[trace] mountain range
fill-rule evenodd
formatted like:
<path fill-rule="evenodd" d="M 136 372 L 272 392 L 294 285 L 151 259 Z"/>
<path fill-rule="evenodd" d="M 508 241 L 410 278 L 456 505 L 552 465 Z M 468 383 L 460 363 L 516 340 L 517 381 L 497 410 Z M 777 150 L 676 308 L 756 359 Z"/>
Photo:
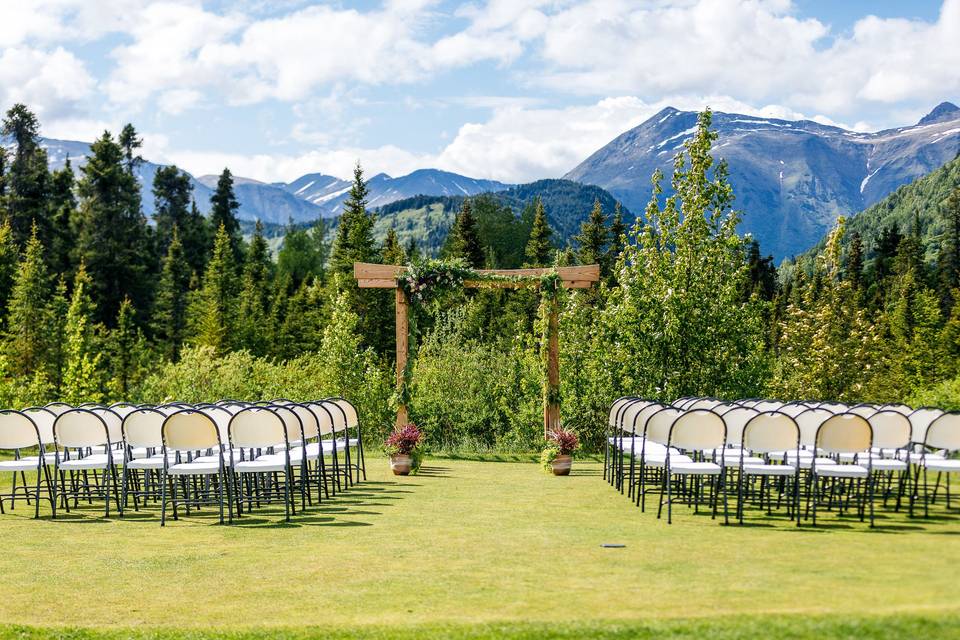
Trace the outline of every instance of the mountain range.
<path fill-rule="evenodd" d="M 871 133 L 859 133 L 806 120 L 792 121 L 716 112 L 712 124 L 718 135 L 712 154 L 729 162 L 730 179 L 736 198 L 735 207 L 743 212 L 741 231 L 752 233 L 759 241 L 762 249 L 779 259 L 798 253 L 814 245 L 841 215 L 851 216 L 875 203 L 900 186 L 928 173 L 955 157 L 960 147 L 960 108 L 945 101 L 914 125 Z M 601 186 L 633 210 L 642 211 L 651 194 L 650 176 L 659 167 L 669 181 L 674 156 L 695 131 L 698 113 L 666 108 L 640 125 L 618 136 L 564 176 L 570 180 Z"/>
<path fill-rule="evenodd" d="M 735 207 L 742 212 L 741 230 L 758 238 L 763 251 L 780 259 L 796 255 L 817 244 L 839 215 L 851 216 L 881 200 L 897 188 L 935 170 L 957 155 L 960 144 L 960 108 L 944 101 L 914 125 L 870 133 L 856 132 L 807 120 L 794 121 L 718 112 L 712 118 L 718 137 L 712 153 L 727 161 L 736 198 Z M 695 130 L 697 113 L 668 107 L 596 151 L 564 176 L 565 180 L 603 189 L 634 212 L 642 212 L 651 194 L 650 177 L 657 167 L 669 180 L 674 156 Z M 338 215 L 351 185 L 342 178 L 311 172 L 289 183 L 268 183 L 237 176 L 234 181 L 242 220 L 284 225 L 290 220 L 301 223 Z M 531 187 L 469 177 L 435 169 L 422 169 L 403 176 L 374 175 L 368 182 L 370 207 L 380 207 L 419 195 L 449 198 Z M 51 166 L 60 167 L 69 156 L 77 167 L 89 152 L 88 143 L 44 138 Z M 574 213 L 566 206 L 547 213 L 561 240 L 569 239 L 588 212 Z M 139 168 L 144 210 L 149 216 L 153 212 L 152 179 L 159 165 L 146 161 Z M 192 177 L 197 206 L 206 213 L 217 176 Z M 585 192 L 577 191 L 574 200 L 562 195 L 566 202 L 577 202 Z M 427 227 L 439 218 L 424 219 Z M 423 210 L 423 201 L 411 210 Z M 447 225 L 450 212 L 441 217 Z"/>

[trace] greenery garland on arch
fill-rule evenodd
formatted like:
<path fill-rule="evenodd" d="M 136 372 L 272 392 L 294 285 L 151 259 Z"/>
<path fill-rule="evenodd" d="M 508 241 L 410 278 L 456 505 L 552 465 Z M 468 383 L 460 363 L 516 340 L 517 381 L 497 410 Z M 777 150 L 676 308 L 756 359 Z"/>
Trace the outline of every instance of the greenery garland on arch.
<path fill-rule="evenodd" d="M 393 400 L 395 405 L 409 405 L 411 396 L 412 369 L 421 335 L 418 325 L 418 311 L 440 299 L 446 294 L 464 290 L 464 282 L 491 283 L 507 283 L 519 286 L 528 285 L 539 289 L 541 296 L 541 311 L 543 330 L 541 354 L 543 364 L 544 398 L 547 403 L 560 403 L 560 388 L 550 384 L 546 372 L 547 347 L 554 329 L 548 319 L 551 313 L 558 313 L 561 292 L 563 288 L 562 279 L 555 269 L 539 275 L 511 275 L 481 272 L 468 266 L 463 260 L 457 259 L 450 260 L 429 259 L 409 264 L 407 271 L 397 278 L 397 286 L 404 292 L 412 309 L 408 316 L 408 355 L 401 379 L 396 388 Z"/>

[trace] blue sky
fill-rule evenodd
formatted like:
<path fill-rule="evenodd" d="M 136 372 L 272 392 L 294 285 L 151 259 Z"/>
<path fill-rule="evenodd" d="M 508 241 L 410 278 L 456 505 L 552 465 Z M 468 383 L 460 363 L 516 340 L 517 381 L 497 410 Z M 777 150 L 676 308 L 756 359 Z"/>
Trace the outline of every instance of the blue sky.
<path fill-rule="evenodd" d="M 229 166 L 238 174 L 267 181 L 288 180 L 315 170 L 345 177 L 358 158 L 370 173 L 384 171 L 396 176 L 424 166 L 512 182 L 560 176 L 597 148 L 667 105 L 690 109 L 704 107 L 786 118 L 809 118 L 867 131 L 913 123 L 939 102 L 960 97 L 960 0 L 931 1 L 723 0 L 480 0 L 468 3 L 421 0 L 311 2 L 304 0 L 165 1 L 135 0 L 0 0 L 0 108 L 22 100 L 40 113 L 44 135 L 86 140 L 131 120 L 146 137 L 145 157 L 175 163 L 199 176 Z"/>

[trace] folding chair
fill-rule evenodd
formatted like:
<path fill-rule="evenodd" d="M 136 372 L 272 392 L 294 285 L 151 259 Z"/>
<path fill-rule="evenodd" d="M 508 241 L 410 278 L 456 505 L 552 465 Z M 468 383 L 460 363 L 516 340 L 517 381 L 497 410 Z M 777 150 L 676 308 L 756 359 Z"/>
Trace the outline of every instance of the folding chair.
<path fill-rule="evenodd" d="M 148 408 L 139 408 L 127 414 L 122 423 L 124 450 L 126 454 L 122 477 L 122 504 L 127 508 L 129 494 L 133 494 L 135 511 L 139 509 L 139 498 L 143 497 L 145 501 L 151 498 L 155 500 L 159 499 L 160 477 L 164 466 L 162 450 L 162 426 L 167 416 L 160 410 Z M 134 487 L 132 493 L 129 488 L 132 480 Z M 138 474 L 142 473 L 142 484 Z"/>
<path fill-rule="evenodd" d="M 55 519 L 58 500 L 62 500 L 64 508 L 69 512 L 69 501 L 72 496 L 77 507 L 82 496 L 90 503 L 93 497 L 98 496 L 104 500 L 104 515 L 109 518 L 111 491 L 121 516 L 123 509 L 117 489 L 118 481 L 111 429 L 104 417 L 105 413 L 83 408 L 78 408 L 61 413 L 54 422 L 55 458 L 52 515 Z M 97 481 L 96 471 L 102 473 L 102 482 Z M 75 456 L 67 457 L 70 449 L 74 449 Z M 92 483 L 89 477 L 90 473 L 95 475 Z M 69 472 L 69 484 L 66 480 Z"/>
<path fill-rule="evenodd" d="M 46 478 L 47 482 L 48 499 L 52 505 L 54 497 L 49 483 L 48 461 L 45 457 L 41 434 L 35 422 L 27 415 L 21 412 L 12 410 L 0 410 L 0 450 L 13 450 L 15 459 L 0 461 L 0 472 L 11 472 L 13 477 L 10 493 L 0 494 L 0 513 L 5 513 L 3 502 L 5 498 L 9 499 L 13 510 L 18 492 L 16 481 L 17 473 L 21 475 L 22 485 L 19 490 L 29 506 L 32 497 L 35 510 L 35 518 L 39 518 L 39 510 L 42 479 Z M 28 488 L 25 472 L 36 472 L 36 479 L 32 493 Z M 21 456 L 21 449 L 29 449 L 38 448 L 38 456 Z"/>
<path fill-rule="evenodd" d="M 924 517 L 929 517 L 929 505 L 935 501 L 941 478 L 945 476 L 946 509 L 951 509 L 950 474 L 960 472 L 960 461 L 949 456 L 960 449 L 960 413 L 953 412 L 943 414 L 932 421 L 926 430 L 919 465 L 923 469 L 924 483 Z M 936 484 L 931 494 L 927 478 L 927 471 L 937 471 Z M 943 451 L 941 455 L 931 455 L 930 449 L 938 449 Z M 917 492 L 917 486 L 913 491 Z"/>
<path fill-rule="evenodd" d="M 800 429 L 795 420 L 787 414 L 776 411 L 756 414 L 747 421 L 742 430 L 742 440 L 741 457 L 739 461 L 737 515 L 741 525 L 743 521 L 744 489 L 745 480 L 753 475 L 760 478 L 760 506 L 762 510 L 767 479 L 779 479 L 781 484 L 777 499 L 785 493 L 787 480 L 793 479 L 790 504 L 798 526 L 800 525 L 800 469 L 796 462 L 792 465 L 786 463 L 770 464 L 769 454 L 795 450 L 799 459 L 800 443 Z M 747 459 L 744 454 L 746 450 L 766 455 L 767 459 L 758 463 Z M 771 514 L 771 499 L 767 498 L 767 513 Z M 788 507 L 788 515 L 792 512 Z"/>
<path fill-rule="evenodd" d="M 248 407 L 234 414 L 229 422 L 230 466 L 237 477 L 237 498 L 238 514 L 242 513 L 242 505 L 246 501 L 248 511 L 252 510 L 253 503 L 270 502 L 277 497 L 282 486 L 286 522 L 290 519 L 292 504 L 290 488 L 293 480 L 293 470 L 291 464 L 288 430 L 277 411 L 283 407 Z M 234 455 L 235 450 L 272 448 L 282 445 L 282 453 L 258 457 L 254 460 L 235 460 Z M 282 473 L 285 477 L 282 483 L 272 482 L 274 474 Z"/>
<path fill-rule="evenodd" d="M 233 507 L 229 473 L 223 450 L 223 441 L 217 424 L 212 417 L 201 411 L 193 409 L 183 409 L 166 417 L 161 428 L 163 447 L 163 465 L 161 481 L 161 526 L 165 526 L 168 500 L 167 491 L 170 490 L 174 521 L 178 519 L 178 505 L 183 504 L 186 508 L 188 516 L 190 506 L 217 504 L 219 508 L 219 522 L 224 523 L 224 497 L 228 503 L 228 515 L 232 523 Z M 207 460 L 180 462 L 170 465 L 171 454 L 190 453 L 204 450 L 217 450 L 216 461 Z M 205 482 L 201 487 L 194 486 L 194 496 L 190 496 L 189 478 L 214 479 L 212 485 Z M 182 500 L 178 495 L 178 481 L 184 494 Z"/>
<path fill-rule="evenodd" d="M 680 476 L 685 480 L 690 479 L 689 501 L 694 504 L 695 510 L 699 511 L 700 495 L 703 480 L 709 481 L 711 489 L 712 518 L 716 519 L 718 493 L 722 491 L 724 498 L 724 513 L 725 523 L 729 522 L 724 478 L 725 474 L 725 466 L 724 457 L 720 456 L 720 463 L 709 461 L 682 460 L 671 451 L 674 446 L 677 450 L 693 452 L 726 448 L 726 426 L 722 417 L 706 409 L 694 409 L 676 417 L 670 427 L 663 471 L 663 486 L 661 490 L 657 519 L 661 517 L 665 493 L 667 505 L 668 524 L 672 524 L 673 484 L 673 476 Z"/>
<path fill-rule="evenodd" d="M 866 455 L 867 464 L 820 464 L 817 457 L 813 457 L 810 469 L 810 476 L 812 480 L 812 489 L 808 498 L 808 506 L 812 496 L 813 514 L 813 525 L 816 526 L 817 507 L 819 500 L 820 479 L 830 480 L 830 493 L 829 506 L 832 506 L 834 496 L 839 492 L 838 513 L 842 514 L 845 508 L 844 493 L 846 493 L 848 504 L 852 497 L 856 483 L 859 518 L 863 521 L 868 506 L 870 515 L 870 526 L 874 527 L 874 516 L 872 470 L 873 455 Z M 873 444 L 873 433 L 869 422 L 861 416 L 851 413 L 840 413 L 824 421 L 817 430 L 816 443 L 817 450 L 837 456 L 871 451 Z"/>

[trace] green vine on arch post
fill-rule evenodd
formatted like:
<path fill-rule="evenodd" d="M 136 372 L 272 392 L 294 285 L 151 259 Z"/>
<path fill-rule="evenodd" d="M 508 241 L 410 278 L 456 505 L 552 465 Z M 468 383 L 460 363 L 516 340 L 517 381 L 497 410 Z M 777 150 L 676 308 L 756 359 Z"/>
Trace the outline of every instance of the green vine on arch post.
<path fill-rule="evenodd" d="M 558 313 L 563 280 L 555 269 L 536 276 L 482 273 L 468 266 L 461 260 L 447 260 L 429 259 L 408 265 L 407 271 L 397 278 L 397 286 L 404 292 L 411 307 L 408 317 L 408 355 L 403 372 L 392 399 L 394 407 L 410 404 L 412 375 L 420 334 L 418 319 L 421 310 L 440 299 L 444 294 L 463 290 L 465 282 L 509 283 L 520 286 L 528 284 L 538 288 L 541 295 L 541 315 L 543 324 L 542 345 L 542 362 L 544 385 L 544 401 L 548 404 L 559 404 L 561 396 L 559 385 L 551 385 L 547 373 L 547 347 L 555 329 L 549 320 L 552 314 Z"/>

